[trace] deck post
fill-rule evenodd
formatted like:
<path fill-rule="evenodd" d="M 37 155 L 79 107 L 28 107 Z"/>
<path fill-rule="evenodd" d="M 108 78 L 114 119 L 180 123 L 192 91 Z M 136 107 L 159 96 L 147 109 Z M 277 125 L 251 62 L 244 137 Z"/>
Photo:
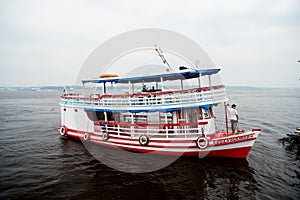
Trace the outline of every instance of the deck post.
<path fill-rule="evenodd" d="M 198 87 L 201 88 L 201 82 L 200 77 L 201 79 L 201 73 L 199 73 L 198 82 Z"/>
<path fill-rule="evenodd" d="M 131 81 L 128 81 L 128 85 L 129 89 L 128 87 L 129 92 L 128 90 L 129 94 L 133 93 L 131 91 L 132 87 L 131 89 Z"/>
<path fill-rule="evenodd" d="M 106 82 L 103 82 L 103 94 L 106 94 Z"/>
<path fill-rule="evenodd" d="M 165 124 L 168 124 L 167 112 L 165 112 Z M 168 138 L 168 126 L 165 126 L 166 130 L 166 138 Z"/>
<path fill-rule="evenodd" d="M 225 118 L 226 128 L 226 132 L 228 136 L 228 120 L 227 111 L 227 107 L 226 102 L 224 102 L 225 112 Z"/>
<path fill-rule="evenodd" d="M 131 86 L 132 90 L 131 88 L 132 91 L 132 94 L 134 94 L 134 83 L 132 83 Z"/>
<path fill-rule="evenodd" d="M 164 86 L 163 77 L 161 77 L 162 90 L 163 92 L 164 90 Z"/>
<path fill-rule="evenodd" d="M 181 78 L 180 82 L 181 80 L 181 90 L 183 90 L 183 80 Z"/>
<path fill-rule="evenodd" d="M 131 127 L 130 125 L 131 129 L 131 138 L 133 138 L 134 134 L 134 124 L 133 126 L 134 122 L 134 117 L 132 112 L 131 114 Z"/>

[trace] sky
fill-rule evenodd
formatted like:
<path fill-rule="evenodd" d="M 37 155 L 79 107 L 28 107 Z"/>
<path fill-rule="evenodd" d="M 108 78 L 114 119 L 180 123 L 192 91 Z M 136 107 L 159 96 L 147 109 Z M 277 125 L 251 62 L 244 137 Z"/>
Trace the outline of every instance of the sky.
<path fill-rule="evenodd" d="M 133 0 L 120 1 L 108 0 L 46 0 L 42 1 L 34 0 L 0 0 L 0 86 L 23 86 L 70 85 L 74 84 L 81 67 L 91 52 L 108 39 L 124 32 L 142 28 L 156 28 L 172 30 L 182 34 L 197 42 L 204 49 L 217 66 L 222 69 L 221 74 L 225 85 L 232 86 L 278 87 L 300 87 L 300 29 L 300 0 L 211 0 L 190 0 L 184 1 L 174 0 L 170 1 L 154 0 L 149 1 Z"/>

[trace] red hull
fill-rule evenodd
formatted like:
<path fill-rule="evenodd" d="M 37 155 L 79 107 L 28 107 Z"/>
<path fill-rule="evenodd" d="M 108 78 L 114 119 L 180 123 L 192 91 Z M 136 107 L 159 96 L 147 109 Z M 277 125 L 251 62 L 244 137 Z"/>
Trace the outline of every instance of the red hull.
<path fill-rule="evenodd" d="M 160 150 L 155 150 L 155 151 L 148 149 L 141 149 L 136 146 L 125 147 L 120 144 L 118 144 L 114 143 L 114 145 L 103 141 L 95 140 L 91 140 L 91 143 L 92 142 L 99 145 L 110 147 L 131 151 L 143 153 L 151 153 L 164 155 L 179 156 L 183 156 L 204 157 L 224 157 L 229 158 L 246 159 L 246 158 L 250 151 L 252 147 L 250 146 L 229 149 L 205 151 L 205 150 L 198 151 L 176 152 Z M 79 140 L 83 140 L 83 132 L 78 131 L 70 130 L 68 132 L 78 133 L 81 135 L 79 136 L 72 135 L 66 134 L 70 137 Z"/>

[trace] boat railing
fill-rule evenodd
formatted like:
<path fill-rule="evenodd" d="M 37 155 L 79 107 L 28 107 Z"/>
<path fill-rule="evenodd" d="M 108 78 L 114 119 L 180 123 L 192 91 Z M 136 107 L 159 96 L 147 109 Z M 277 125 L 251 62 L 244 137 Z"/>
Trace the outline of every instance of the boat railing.
<path fill-rule="evenodd" d="M 110 134 L 115 135 L 119 138 L 137 138 L 142 135 L 146 135 L 152 138 L 194 138 L 206 133 L 205 127 L 208 123 L 206 120 L 201 122 L 182 123 L 164 124 L 135 124 L 127 123 L 107 122 L 104 127 L 102 124 L 102 131 L 108 132 Z"/>
<path fill-rule="evenodd" d="M 61 96 L 63 102 L 65 101 L 76 104 L 90 104 L 94 106 L 109 107 L 140 107 L 152 105 L 171 105 L 191 103 L 195 103 L 212 101 L 217 100 L 223 100 L 226 98 L 225 85 L 217 85 L 219 86 L 206 87 L 183 90 L 166 91 L 158 92 L 146 92 L 135 94 L 107 94 L 100 96 L 94 94 L 89 97 L 80 96 L 65 94 Z"/>

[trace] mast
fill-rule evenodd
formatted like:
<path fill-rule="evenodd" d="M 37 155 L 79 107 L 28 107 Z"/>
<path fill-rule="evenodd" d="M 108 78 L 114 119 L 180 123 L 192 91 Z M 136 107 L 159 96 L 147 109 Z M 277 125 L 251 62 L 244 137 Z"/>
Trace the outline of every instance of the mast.
<path fill-rule="evenodd" d="M 162 60 L 164 64 L 167 64 L 169 72 L 170 70 L 171 72 L 171 68 L 169 64 L 165 58 L 163 54 L 163 53 L 162 49 L 157 47 L 157 45 L 155 45 L 155 50 L 158 54 Z"/>

